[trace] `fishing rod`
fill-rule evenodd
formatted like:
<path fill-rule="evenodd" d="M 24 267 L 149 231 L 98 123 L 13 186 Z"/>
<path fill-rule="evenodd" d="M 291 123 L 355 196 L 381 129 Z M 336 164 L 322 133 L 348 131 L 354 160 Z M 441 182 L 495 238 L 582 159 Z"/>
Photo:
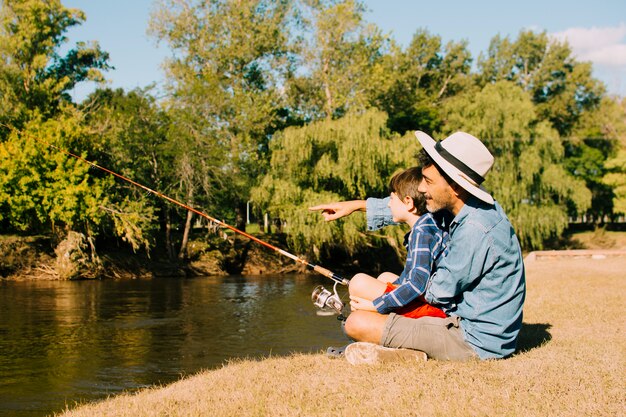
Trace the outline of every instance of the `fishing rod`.
<path fill-rule="evenodd" d="M 348 285 L 349 280 L 340 276 L 325 268 L 319 265 L 314 264 L 245 232 L 175 199 L 126 177 L 107 168 L 99 165 L 69 151 L 61 148 L 35 136 L 29 135 L 27 136 L 56 150 L 79 160 L 82 162 L 105 172 L 155 195 L 194 213 L 222 227 L 229 229 L 234 232 L 241 235 L 301 264 L 314 271 L 334 281 L 335 284 Z M 334 295 L 327 297 L 323 291 L 316 297 L 314 292 L 313 299 L 314 303 L 323 301 L 325 305 L 333 303 L 336 295 L 336 290 Z M 12 130 L 16 129 L 6 125 L 5 126 Z"/>

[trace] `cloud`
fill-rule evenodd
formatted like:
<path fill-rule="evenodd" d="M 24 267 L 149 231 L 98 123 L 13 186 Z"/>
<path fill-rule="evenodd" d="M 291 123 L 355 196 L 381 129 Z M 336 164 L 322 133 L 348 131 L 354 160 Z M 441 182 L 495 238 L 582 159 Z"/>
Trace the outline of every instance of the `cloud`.
<path fill-rule="evenodd" d="M 589 61 L 601 66 L 612 67 L 616 69 L 626 69 L 626 24 L 622 23 L 618 26 L 613 27 L 571 28 L 550 35 L 560 41 L 567 41 L 571 47 L 574 55 L 581 61 Z"/>

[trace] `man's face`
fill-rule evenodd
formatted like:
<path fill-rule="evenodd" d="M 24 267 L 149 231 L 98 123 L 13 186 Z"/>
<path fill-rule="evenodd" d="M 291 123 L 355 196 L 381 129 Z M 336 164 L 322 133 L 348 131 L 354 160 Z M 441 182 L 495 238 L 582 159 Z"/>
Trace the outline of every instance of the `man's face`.
<path fill-rule="evenodd" d="M 439 172 L 435 165 L 431 165 L 422 169 L 422 173 L 423 177 L 417 190 L 424 195 L 426 202 L 426 207 L 429 212 L 433 213 L 444 209 L 452 211 L 455 203 L 458 198 L 450 185 L 446 180 Z"/>

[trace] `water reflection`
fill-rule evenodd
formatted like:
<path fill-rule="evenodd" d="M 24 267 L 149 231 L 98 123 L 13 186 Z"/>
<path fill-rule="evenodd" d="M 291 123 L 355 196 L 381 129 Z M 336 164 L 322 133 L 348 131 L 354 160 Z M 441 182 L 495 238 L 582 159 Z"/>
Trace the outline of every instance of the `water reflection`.
<path fill-rule="evenodd" d="M 45 282 L 0 282 L 0 415 L 39 416 L 62 410 L 66 404 L 95 400 L 123 391 L 176 380 L 182 375 L 217 366 L 234 357 L 256 357 L 287 354 L 293 352 L 315 352 L 327 346 L 344 343 L 335 316 L 318 317 L 309 297 L 315 284 L 328 284 L 323 277 L 297 275 L 253 277 L 210 277 L 191 279 L 164 279 L 113 281 Z"/>

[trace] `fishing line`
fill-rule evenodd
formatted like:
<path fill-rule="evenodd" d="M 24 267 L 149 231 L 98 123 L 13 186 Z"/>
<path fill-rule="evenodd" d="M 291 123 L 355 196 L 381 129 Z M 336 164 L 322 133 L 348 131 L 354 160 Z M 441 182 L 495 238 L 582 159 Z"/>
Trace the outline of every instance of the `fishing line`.
<path fill-rule="evenodd" d="M 340 276 L 321 266 L 309 262 L 297 256 L 277 247 L 254 236 L 230 225 L 207 214 L 166 195 L 156 190 L 150 188 L 105 167 L 99 165 L 73 153 L 34 136 L 26 134 L 29 137 L 47 146 L 72 157 L 80 161 L 105 172 L 142 189 L 196 214 L 220 226 L 228 229 L 268 248 L 303 265 L 312 270 L 332 280 L 336 283 L 343 285 L 348 285 L 349 280 Z M 12 127 L 3 124 L 4 126 L 21 134 L 25 134 L 24 133 Z"/>

